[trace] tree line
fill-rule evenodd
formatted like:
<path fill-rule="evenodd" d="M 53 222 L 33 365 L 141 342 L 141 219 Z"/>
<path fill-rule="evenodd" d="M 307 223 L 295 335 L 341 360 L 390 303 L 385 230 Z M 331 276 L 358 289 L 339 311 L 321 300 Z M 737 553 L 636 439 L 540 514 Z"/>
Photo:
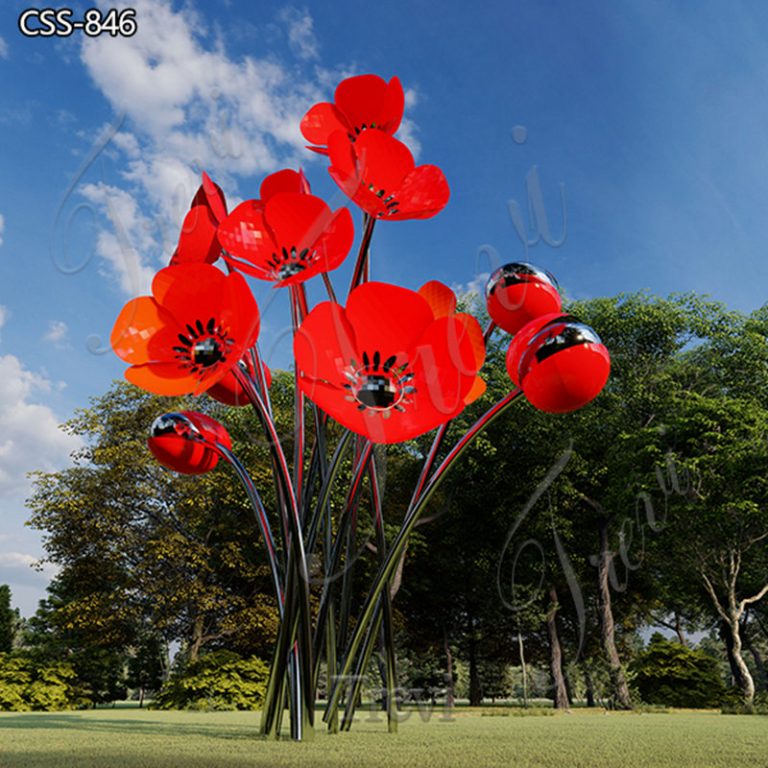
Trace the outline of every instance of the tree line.
<path fill-rule="evenodd" d="M 567 707 L 577 698 L 625 709 L 654 695 L 644 663 L 693 664 L 706 677 L 720 658 L 726 669 L 721 683 L 749 707 L 766 687 L 764 658 L 768 625 L 768 308 L 745 315 L 693 294 L 664 299 L 643 293 L 577 302 L 568 309 L 596 329 L 612 354 L 612 375 L 604 392 L 584 410 L 559 417 L 541 413 L 522 402 L 478 439 L 446 481 L 416 530 L 392 583 L 402 688 L 440 696 L 461 690 L 472 703 L 517 693 L 545 692 L 557 707 Z M 270 660 L 278 620 L 257 528 L 235 478 L 224 468 L 194 479 L 169 473 L 156 464 L 146 448 L 147 428 L 159 413 L 191 407 L 209 412 L 228 427 L 238 453 L 271 509 L 273 488 L 268 447 L 256 437 L 254 416 L 245 408 L 227 408 L 204 397 L 196 402 L 158 398 L 119 382 L 68 421 L 65 429 L 84 438 L 85 446 L 64 471 L 37 474 L 29 503 L 31 525 L 42 532 L 47 558 L 59 568 L 36 615 L 14 625 L 16 655 L 70 664 L 85 701 L 109 701 L 126 689 L 157 690 L 172 672 L 167 648 L 180 648 L 174 660 L 177 676 L 212 653 L 228 653 L 228 658 Z M 428 436 L 403 445 L 376 448 L 376 462 L 385 480 L 384 508 L 387 532 L 394 535 L 430 441 Z M 378 560 L 369 510 L 363 502 L 344 559 L 356 566 L 342 577 L 351 599 L 349 616 L 335 616 L 342 641 Z M 463 412 L 452 429 L 461 431 L 511 386 L 503 362 L 509 339 L 496 334 L 490 340 L 486 396 Z M 290 456 L 293 376 L 276 372 L 271 388 L 273 407 Z M 641 650 L 649 627 L 667 628 L 678 642 Z M 680 650 L 697 631 L 709 636 L 697 661 Z M 331 505 L 342 507 L 346 466 Z"/>

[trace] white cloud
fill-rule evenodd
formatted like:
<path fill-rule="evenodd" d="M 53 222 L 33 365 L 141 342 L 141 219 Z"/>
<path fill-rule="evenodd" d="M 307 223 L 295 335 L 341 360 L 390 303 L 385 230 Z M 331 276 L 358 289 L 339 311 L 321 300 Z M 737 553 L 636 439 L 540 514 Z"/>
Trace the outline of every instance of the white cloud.
<path fill-rule="evenodd" d="M 4 38 L 0 36 L 0 59 L 8 59 L 9 55 L 8 46 Z"/>
<path fill-rule="evenodd" d="M 4 326 L 8 318 L 9 314 L 7 307 L 0 305 L 0 330 Z"/>
<path fill-rule="evenodd" d="M 291 66 L 278 63 L 273 57 L 260 59 L 251 56 L 235 59 L 227 55 L 222 42 L 205 35 L 209 26 L 186 6 L 175 13 L 170 0 L 137 0 L 131 4 L 141 21 L 137 33 L 131 38 L 84 38 L 80 59 L 99 90 L 126 122 L 112 139 L 107 151 L 117 150 L 124 159 L 125 189 L 103 184 L 88 185 L 82 190 L 86 198 L 102 208 L 109 202 L 111 227 L 98 235 L 97 248 L 126 293 L 135 296 L 137 286 L 146 286 L 148 275 L 170 258 L 184 213 L 200 181 L 200 170 L 205 170 L 236 198 L 236 176 L 263 175 L 280 167 L 316 161 L 305 149 L 298 125 L 309 105 L 327 99 L 326 72 L 317 66 L 309 77 L 298 69 L 301 62 L 317 56 L 310 14 L 289 9 L 278 18 L 285 24 L 297 61 Z"/>
<path fill-rule="evenodd" d="M 466 283 L 452 283 L 451 288 L 457 296 L 462 296 L 468 298 L 472 297 L 484 304 L 485 288 L 490 276 L 490 272 L 482 272 L 476 274 L 474 278 Z"/>
<path fill-rule="evenodd" d="M 7 552 L 3 553 L 0 553 L 0 567 L 28 567 L 33 565 L 39 559 L 32 555 L 15 552 Z"/>
<path fill-rule="evenodd" d="M 11 585 L 12 603 L 21 607 L 24 615 L 31 615 L 37 601 L 43 596 L 43 592 L 48 582 L 58 572 L 59 568 L 51 563 L 41 563 L 42 555 L 34 555 L 28 552 L 9 551 L 0 553 L 0 582 Z M 34 600 L 23 600 L 24 593 L 30 593 L 34 596 Z"/>
<path fill-rule="evenodd" d="M 66 339 L 68 332 L 68 326 L 64 321 L 52 320 L 49 324 L 48 330 L 44 336 L 43 340 L 60 346 Z"/>
<path fill-rule="evenodd" d="M 281 20 L 286 24 L 290 47 L 296 56 L 308 60 L 317 59 L 319 45 L 314 33 L 313 24 L 313 19 L 306 9 L 302 11 L 292 7 L 288 7 L 283 10 L 280 15 Z"/>
<path fill-rule="evenodd" d="M 5 226 L 5 221 L 4 217 L 1 213 L 0 216 L 0 247 L 3 243 L 3 239 L 2 235 L 4 234 Z"/>
<path fill-rule="evenodd" d="M 109 220 L 112 226 L 111 230 L 101 230 L 97 236 L 96 249 L 99 255 L 109 264 L 111 271 L 118 279 L 121 289 L 130 296 L 148 293 L 154 271 L 142 254 L 152 251 L 155 246 L 152 234 L 155 227 L 150 219 L 143 215 L 134 196 L 122 189 L 102 183 L 84 185 L 81 191 L 84 197 L 96 206 L 97 210 Z"/>
<path fill-rule="evenodd" d="M 28 488 L 27 473 L 34 470 L 51 471 L 67 463 L 71 452 L 82 446 L 80 439 L 60 431 L 58 419 L 49 407 L 35 402 L 36 395 L 51 392 L 51 382 L 44 377 L 28 370 L 18 358 L 12 355 L 2 355 L 0 359 L 0 497 L 9 496 L 20 493 Z"/>

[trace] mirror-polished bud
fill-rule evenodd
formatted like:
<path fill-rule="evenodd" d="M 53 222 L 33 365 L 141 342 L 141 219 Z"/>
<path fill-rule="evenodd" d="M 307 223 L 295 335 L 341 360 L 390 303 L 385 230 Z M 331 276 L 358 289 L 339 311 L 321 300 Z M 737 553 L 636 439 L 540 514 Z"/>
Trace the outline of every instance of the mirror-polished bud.
<path fill-rule="evenodd" d="M 526 328 L 526 340 L 523 352 L 512 356 L 517 359 L 517 379 L 527 399 L 538 409 L 550 413 L 564 413 L 576 410 L 593 400 L 603 389 L 610 373 L 610 355 L 594 330 L 571 316 L 559 316 L 537 325 L 531 330 Z M 507 365 L 515 365 L 508 352 Z"/>
<path fill-rule="evenodd" d="M 213 469 L 218 463 L 219 455 L 211 446 L 217 442 L 231 449 L 231 440 L 225 428 L 215 420 L 203 414 L 192 411 L 164 413 L 153 422 L 148 441 L 148 447 L 160 464 L 171 470 L 186 474 L 203 474 Z"/>
<path fill-rule="evenodd" d="M 491 275 L 486 286 L 486 302 L 489 315 L 496 325 L 511 334 L 515 334 L 526 324 L 540 316 L 561 311 L 561 299 L 555 278 L 550 273 L 531 264 L 515 262 L 502 266 Z"/>

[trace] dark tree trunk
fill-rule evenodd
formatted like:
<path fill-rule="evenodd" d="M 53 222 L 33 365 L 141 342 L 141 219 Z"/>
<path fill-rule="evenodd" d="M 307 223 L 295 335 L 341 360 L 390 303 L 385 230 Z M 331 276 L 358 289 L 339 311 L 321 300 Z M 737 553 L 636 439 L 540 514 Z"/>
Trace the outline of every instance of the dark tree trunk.
<path fill-rule="evenodd" d="M 555 587 L 551 586 L 549 590 L 550 605 L 546 617 L 546 622 L 550 651 L 550 667 L 553 689 L 553 706 L 558 709 L 569 709 L 569 700 L 563 671 L 562 656 L 562 649 L 558 632 L 556 620 L 557 613 L 559 606 L 558 597 Z"/>
<path fill-rule="evenodd" d="M 527 666 L 526 662 L 522 634 L 518 628 L 518 643 L 522 678 L 523 706 L 527 708 L 528 699 Z"/>
<path fill-rule="evenodd" d="M 594 684 L 591 674 L 588 667 L 584 666 L 583 671 L 586 694 L 587 707 L 593 708 L 595 707 Z"/>
<path fill-rule="evenodd" d="M 477 643 L 474 626 L 474 621 L 470 617 L 469 652 L 469 703 L 473 706 L 480 706 L 482 703 L 482 688 L 479 673 L 477 654 Z"/>
<path fill-rule="evenodd" d="M 446 672 L 445 676 L 446 688 L 446 708 L 453 708 L 455 703 L 454 690 L 455 681 L 454 680 L 453 656 L 448 639 L 447 633 L 444 629 L 444 650 L 446 658 Z"/>
<path fill-rule="evenodd" d="M 609 576 L 614 553 L 609 551 L 608 530 L 608 522 L 607 518 L 601 518 L 598 523 L 600 547 L 598 562 L 598 587 L 602 645 L 608 661 L 612 690 L 612 696 L 613 706 L 617 709 L 627 710 L 632 709 L 632 705 L 629 691 L 615 639 L 615 627 L 612 611 Z"/>
<path fill-rule="evenodd" d="M 680 618 L 676 613 L 675 618 L 675 630 L 679 641 L 681 645 L 687 647 L 687 642 L 680 623 Z"/>
<path fill-rule="evenodd" d="M 193 662 L 197 661 L 203 642 L 203 616 L 197 616 L 194 622 L 193 627 L 192 637 L 189 649 L 189 661 Z"/>

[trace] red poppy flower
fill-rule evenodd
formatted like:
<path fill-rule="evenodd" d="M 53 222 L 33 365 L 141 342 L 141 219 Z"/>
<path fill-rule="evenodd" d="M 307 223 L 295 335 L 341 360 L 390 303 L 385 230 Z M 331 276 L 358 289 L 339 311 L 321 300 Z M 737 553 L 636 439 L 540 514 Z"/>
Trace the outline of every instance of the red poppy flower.
<path fill-rule="evenodd" d="M 227 216 L 227 207 L 223 191 L 203 171 L 202 184 L 193 198 L 190 209 L 183 222 L 177 247 L 171 259 L 170 265 L 186 263 L 214 263 L 221 254 L 221 246 L 217 237 L 218 224 Z"/>
<path fill-rule="evenodd" d="M 156 419 L 152 426 L 148 447 L 160 464 L 174 471 L 186 474 L 203 474 L 215 468 L 219 459 L 219 454 L 205 443 L 219 443 L 231 450 L 232 444 L 229 434 L 219 422 L 203 414 L 192 411 L 184 411 L 177 413 L 166 413 Z"/>
<path fill-rule="evenodd" d="M 571 316 L 557 315 L 547 321 L 542 318 L 533 321 L 520 331 L 521 340 L 514 339 L 507 356 L 507 367 L 511 377 L 517 380 L 529 402 L 540 410 L 550 413 L 564 413 L 574 411 L 590 402 L 602 391 L 610 372 L 610 355 L 594 330 Z"/>
<path fill-rule="evenodd" d="M 376 218 L 395 220 L 428 218 L 437 214 L 448 202 L 450 191 L 442 171 L 435 165 L 416 166 L 412 154 L 405 144 L 381 131 L 366 131 L 353 144 L 343 132 L 335 132 L 329 139 L 330 174 L 343 191 L 362 209 Z"/>
<path fill-rule="evenodd" d="M 249 405 L 251 401 L 231 369 L 220 381 L 208 389 L 206 393 L 217 401 L 232 407 L 240 407 Z M 248 354 L 238 363 L 249 375 L 253 376 L 253 370 Z M 271 388 L 271 373 L 266 364 L 261 362 L 266 388 Z"/>
<path fill-rule="evenodd" d="M 310 194 L 287 191 L 272 193 L 268 199 L 247 201 L 236 208 L 219 227 L 219 239 L 225 250 L 224 258 L 231 266 L 261 279 L 272 281 L 279 287 L 301 282 L 319 273 L 333 270 L 340 265 L 350 250 L 354 237 L 354 228 L 350 212 L 344 208 L 333 212 L 323 200 Z"/>
<path fill-rule="evenodd" d="M 393 77 L 388 83 L 379 76 L 368 74 L 348 78 L 342 81 L 335 90 L 334 103 L 325 102 L 314 105 L 303 118 L 300 127 L 305 138 L 316 146 L 308 148 L 326 155 L 330 136 L 337 131 L 342 131 L 353 141 L 365 130 L 376 129 L 390 135 L 394 134 L 400 126 L 404 108 L 404 95 L 401 83 L 397 77 Z"/>
<path fill-rule="evenodd" d="M 561 298 L 554 277 L 546 271 L 527 263 L 510 263 L 499 268 L 490 277 L 486 286 L 486 299 L 489 315 L 496 325 L 511 334 L 516 334 L 525 324 L 542 315 L 561 312 Z"/>
<path fill-rule="evenodd" d="M 378 443 L 398 442 L 418 436 L 451 419 L 463 410 L 467 397 L 474 386 L 484 352 L 477 347 L 478 336 L 482 346 L 482 334 L 474 319 L 447 314 L 437 318 L 430 304 L 420 293 L 384 283 L 368 282 L 354 289 L 349 296 L 346 308 L 332 302 L 324 302 L 315 307 L 301 325 L 294 338 L 294 352 L 297 366 L 301 373 L 300 387 L 310 399 L 344 426 Z"/>
<path fill-rule="evenodd" d="M 117 355 L 130 364 L 125 374 L 127 380 L 148 391 L 162 395 L 198 394 L 219 381 L 255 341 L 259 330 L 258 307 L 243 277 L 237 274 L 225 275 L 216 267 L 206 264 L 184 264 L 165 268 L 156 274 L 152 286 L 153 296 L 139 297 L 127 303 L 116 320 L 111 336 L 111 344 Z"/>

